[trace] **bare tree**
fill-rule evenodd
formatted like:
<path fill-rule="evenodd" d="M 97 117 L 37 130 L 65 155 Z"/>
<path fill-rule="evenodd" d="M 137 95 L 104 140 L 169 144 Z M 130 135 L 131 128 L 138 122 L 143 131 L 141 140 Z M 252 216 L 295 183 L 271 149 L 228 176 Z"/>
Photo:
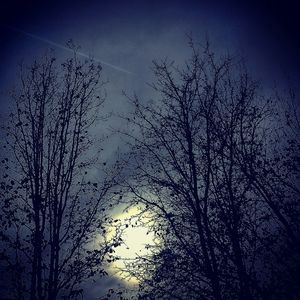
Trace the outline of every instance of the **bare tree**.
<path fill-rule="evenodd" d="M 73 56 L 59 65 L 52 52 L 39 61 L 35 61 L 30 67 L 21 66 L 20 85 L 12 94 L 15 106 L 5 127 L 7 134 L 5 147 L 10 151 L 3 160 L 4 179 L 1 183 L 3 198 L 1 218 L 2 222 L 1 241 L 2 245 L 1 258 L 12 276 L 17 299 L 55 299 L 59 296 L 68 299 L 78 297 L 83 291 L 80 282 L 97 274 L 105 275 L 102 262 L 105 255 L 112 249 L 105 237 L 97 236 L 107 219 L 103 217 L 110 198 L 109 193 L 115 182 L 115 173 L 104 175 L 101 180 L 93 181 L 88 173 L 89 168 L 97 162 L 87 154 L 92 142 L 89 130 L 98 119 L 104 101 L 103 92 L 102 68 L 89 59 L 83 62 L 78 58 L 75 47 Z"/>
<path fill-rule="evenodd" d="M 292 176 L 284 178 L 282 170 L 275 171 L 274 149 L 279 146 L 274 143 L 275 131 L 272 124 L 274 113 L 273 104 L 269 98 L 264 96 L 258 82 L 252 79 L 242 62 L 227 56 L 217 57 L 207 43 L 202 52 L 191 43 L 192 56 L 181 69 L 168 60 L 153 63 L 156 81 L 152 86 L 159 96 L 159 101 L 145 104 L 136 97 L 129 98 L 134 108 L 132 116 L 127 119 L 135 133 L 123 132 L 133 144 L 130 160 L 136 173 L 126 182 L 133 203 L 142 203 L 155 215 L 153 229 L 162 242 L 153 249 L 152 255 L 135 260 L 128 268 L 141 282 L 142 291 L 141 299 L 269 299 L 276 296 L 272 290 L 273 286 L 261 266 L 267 264 L 267 271 L 275 265 L 275 259 L 287 238 L 296 246 L 299 235 L 297 229 L 298 217 L 290 218 L 285 208 L 292 206 L 294 211 L 299 211 L 298 201 L 288 201 L 291 197 L 285 185 L 278 183 L 283 180 L 290 185 Z M 276 270 L 287 268 L 282 261 Z M 289 283 L 294 287 L 298 285 L 295 281 Z M 291 156 L 285 157 L 291 162 Z M 286 285 L 285 292 L 289 289 Z"/>

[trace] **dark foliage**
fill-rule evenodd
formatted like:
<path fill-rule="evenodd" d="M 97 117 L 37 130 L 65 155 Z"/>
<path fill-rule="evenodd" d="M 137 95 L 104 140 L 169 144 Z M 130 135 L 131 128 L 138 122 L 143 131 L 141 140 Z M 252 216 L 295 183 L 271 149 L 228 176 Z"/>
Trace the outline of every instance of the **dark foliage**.
<path fill-rule="evenodd" d="M 6 133 L 4 157 L 2 161 L 3 170 L 1 182 L 1 264 L 7 275 L 7 294 L 18 299 L 55 299 L 59 297 L 65 299 L 77 298 L 83 294 L 81 283 L 90 277 L 107 275 L 102 264 L 104 257 L 110 251 L 112 245 L 103 237 L 96 235 L 109 219 L 103 217 L 110 197 L 110 190 L 115 185 L 114 172 L 96 182 L 88 180 L 88 168 L 96 162 L 87 155 L 87 151 L 93 142 L 89 134 L 89 129 L 99 118 L 100 110 L 104 101 L 103 94 L 102 68 L 91 60 L 80 61 L 76 53 L 76 49 L 70 44 L 74 51 L 74 55 L 61 64 L 57 62 L 52 52 L 29 67 L 21 66 L 20 85 L 12 94 L 14 105 L 8 123 L 3 127 Z M 99 242 L 95 245 L 97 238 Z"/>

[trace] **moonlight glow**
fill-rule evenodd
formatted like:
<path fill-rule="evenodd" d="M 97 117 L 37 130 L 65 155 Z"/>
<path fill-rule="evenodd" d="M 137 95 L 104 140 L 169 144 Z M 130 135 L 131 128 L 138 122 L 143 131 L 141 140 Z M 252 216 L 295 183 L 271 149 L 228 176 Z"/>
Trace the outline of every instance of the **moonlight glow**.
<path fill-rule="evenodd" d="M 112 263 L 111 272 L 128 283 L 133 284 L 138 284 L 139 279 L 131 276 L 125 269 L 127 262 L 130 262 L 139 256 L 145 256 L 151 254 L 149 247 L 153 246 L 158 243 L 158 241 L 153 232 L 151 232 L 150 228 L 153 221 L 149 213 L 144 213 L 143 215 L 139 215 L 140 211 L 138 207 L 134 207 L 114 216 L 117 224 L 122 231 L 122 244 L 116 248 L 114 255 L 120 259 Z M 115 227 L 111 227 L 108 234 L 110 238 L 115 234 L 117 229 Z"/>

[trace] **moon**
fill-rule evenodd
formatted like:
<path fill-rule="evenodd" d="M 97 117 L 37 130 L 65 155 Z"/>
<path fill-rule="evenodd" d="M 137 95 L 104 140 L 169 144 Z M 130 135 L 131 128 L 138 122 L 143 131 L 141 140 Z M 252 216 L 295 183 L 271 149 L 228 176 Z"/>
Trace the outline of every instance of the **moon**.
<path fill-rule="evenodd" d="M 115 215 L 114 218 L 117 224 L 111 227 L 108 232 L 108 237 L 115 235 L 117 230 L 122 230 L 121 238 L 122 240 L 121 245 L 114 249 L 114 256 L 119 259 L 111 263 L 110 272 L 123 281 L 128 284 L 137 284 L 141 281 L 129 273 L 126 269 L 126 263 L 134 261 L 139 256 L 144 256 L 151 255 L 153 247 L 159 243 L 159 240 L 151 230 L 151 226 L 153 225 L 153 218 L 149 212 L 141 213 L 141 207 L 135 206 Z"/>

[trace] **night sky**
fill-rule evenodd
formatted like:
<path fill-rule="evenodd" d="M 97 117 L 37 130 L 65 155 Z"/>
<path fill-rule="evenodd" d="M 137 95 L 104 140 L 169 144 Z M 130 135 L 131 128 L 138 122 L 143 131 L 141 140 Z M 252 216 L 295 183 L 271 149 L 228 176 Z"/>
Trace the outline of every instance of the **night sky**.
<path fill-rule="evenodd" d="M 188 53 L 186 34 L 192 33 L 195 39 L 200 42 L 208 35 L 215 49 L 234 53 L 238 52 L 247 58 L 251 67 L 263 78 L 270 77 L 269 74 L 281 76 L 282 72 L 287 72 L 296 79 L 299 77 L 299 48 L 300 35 L 296 1 L 283 1 L 275 4 L 270 1 L 252 1 L 240 3 L 232 1 L 177 1 L 38 1 L 15 1 L 1 5 L 1 43 L 2 61 L 0 75 L 0 90 L 5 90 L 12 84 L 15 78 L 17 63 L 23 59 L 29 61 L 50 47 L 54 48 L 59 56 L 65 57 L 68 53 L 64 50 L 40 40 L 44 39 L 63 46 L 70 37 L 80 46 L 82 52 L 104 62 L 126 70 L 131 74 L 103 65 L 106 75 L 110 81 L 109 89 L 113 91 L 113 98 L 118 98 L 119 91 L 123 89 L 144 93 L 146 88 L 145 82 L 151 81 L 151 60 L 168 57 L 180 63 L 187 57 Z M 17 30 L 23 31 L 36 37 L 29 36 Z M 1 102 L 3 106 L 3 96 Z"/>
<path fill-rule="evenodd" d="M 1 115 L 6 112 L 10 101 L 7 93 L 16 81 L 17 65 L 22 60 L 29 63 L 48 48 L 54 48 L 58 57 L 66 58 L 69 54 L 63 47 L 70 38 L 81 47 L 82 54 L 94 56 L 95 60 L 103 62 L 104 76 L 110 82 L 106 85 L 107 95 L 106 109 L 117 113 L 126 112 L 127 106 L 121 90 L 131 94 L 135 92 L 144 99 L 152 98 L 152 89 L 146 84 L 152 81 L 151 64 L 152 60 L 168 57 L 180 65 L 188 57 L 187 34 L 192 34 L 196 42 L 202 43 L 207 35 L 216 51 L 241 54 L 246 57 L 251 71 L 260 79 L 272 85 L 273 80 L 280 80 L 288 74 L 296 87 L 300 77 L 300 20 L 296 3 L 291 1 L 282 1 L 277 5 L 271 1 L 250 1 L 242 4 L 232 1 L 181 1 L 94 1 L 46 1 L 14 0 L 9 3 L 1 2 L 1 23 L 0 28 L 1 58 L 0 81 L 0 107 Z M 90 290 L 92 300 L 102 287 L 98 285 Z M 118 141 L 112 139 L 109 149 L 116 149 Z M 116 283 L 110 278 L 111 283 L 104 281 L 104 285 L 111 286 Z M 107 156 L 114 152 L 107 150 Z"/>

